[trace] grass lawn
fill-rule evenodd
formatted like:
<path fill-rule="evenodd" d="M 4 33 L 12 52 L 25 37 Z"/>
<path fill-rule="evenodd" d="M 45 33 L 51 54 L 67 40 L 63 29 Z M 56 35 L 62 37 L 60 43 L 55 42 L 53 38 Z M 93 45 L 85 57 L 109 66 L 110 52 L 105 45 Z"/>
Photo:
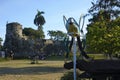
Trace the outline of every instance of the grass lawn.
<path fill-rule="evenodd" d="M 32 62 L 29 60 L 6 60 L 0 59 L 0 80 L 60 80 L 61 76 L 63 76 L 64 73 L 68 72 L 68 70 L 65 70 L 63 67 L 64 63 L 63 59 L 64 61 L 64 57 L 61 58 L 60 56 L 56 57 L 52 56 L 52 57 L 47 58 L 47 60 L 39 60 L 39 63 L 37 64 L 29 64 Z M 100 55 L 94 55 L 90 54 L 92 55 L 88 55 L 95 58 L 93 59 L 102 59 L 104 58 L 103 55 L 99 54 Z"/>
<path fill-rule="evenodd" d="M 11 61 L 6 61 L 0 62 L 0 80 L 60 80 L 61 76 L 67 71 L 63 68 L 64 61 L 41 61 L 40 60 L 38 64 L 30 64 L 31 61 L 27 60 L 9 60 Z"/>

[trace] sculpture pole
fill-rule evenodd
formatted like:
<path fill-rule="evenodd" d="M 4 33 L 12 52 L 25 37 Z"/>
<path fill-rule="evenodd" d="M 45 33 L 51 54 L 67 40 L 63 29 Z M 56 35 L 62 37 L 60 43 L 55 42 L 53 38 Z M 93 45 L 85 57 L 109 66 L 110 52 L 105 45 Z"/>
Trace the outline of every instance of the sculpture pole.
<path fill-rule="evenodd" d="M 76 52 L 77 52 L 76 48 L 77 50 L 76 46 L 76 42 L 75 38 L 77 38 L 78 45 L 79 47 L 80 52 L 81 50 L 81 55 L 86 59 L 91 60 L 91 59 L 86 53 L 84 50 L 84 48 L 82 46 L 82 42 L 80 40 L 80 24 L 82 16 L 80 17 L 79 24 L 77 22 L 73 17 L 68 18 L 68 21 L 64 15 L 63 17 L 64 25 L 65 25 L 67 32 L 68 35 L 72 37 L 71 43 L 70 44 L 69 49 L 70 51 L 72 46 L 73 60 L 73 69 L 74 67 L 73 71 L 74 69 L 73 75 L 74 73 L 74 80 L 76 80 Z M 83 18 L 83 23 L 82 27 L 83 28 L 84 23 L 84 19 Z M 81 30 L 82 34 L 83 32 L 81 28 Z M 68 52 L 67 56 L 68 58 L 68 54 L 69 54 Z M 84 16 L 83 16 L 84 18 L 86 17 Z"/>
<path fill-rule="evenodd" d="M 73 75 L 74 73 L 74 80 L 76 80 L 76 44 L 75 37 L 73 37 L 73 69 L 74 67 L 73 71 L 74 69 Z"/>
<path fill-rule="evenodd" d="M 68 32 L 68 35 L 72 36 L 73 40 L 73 47 L 72 45 L 73 49 L 72 47 L 73 59 L 73 66 L 74 70 L 73 68 L 73 74 L 74 80 L 76 80 L 76 50 L 77 52 L 76 47 L 76 43 L 75 38 L 76 36 L 74 35 L 78 32 L 76 32 L 76 28 L 73 28 L 75 29 L 75 33 L 74 30 L 71 30 L 74 32 L 69 32 L 69 30 L 70 26 L 68 22 L 70 21 L 71 23 L 71 19 L 73 19 L 75 22 L 74 18 L 70 18 L 69 19 L 68 21 L 64 15 L 63 18 L 64 24 Z M 77 24 L 76 22 L 77 26 L 79 25 Z M 75 25 L 74 24 L 74 26 L 75 26 Z"/>

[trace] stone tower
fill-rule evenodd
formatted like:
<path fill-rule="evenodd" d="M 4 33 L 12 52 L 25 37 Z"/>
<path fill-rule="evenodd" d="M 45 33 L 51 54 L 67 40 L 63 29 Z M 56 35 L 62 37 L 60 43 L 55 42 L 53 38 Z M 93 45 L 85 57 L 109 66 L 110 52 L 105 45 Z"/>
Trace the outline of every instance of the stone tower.
<path fill-rule="evenodd" d="M 35 44 L 31 43 L 31 39 L 28 39 L 27 36 L 23 36 L 22 31 L 23 31 L 22 26 L 22 25 L 16 22 L 14 22 L 6 24 L 6 32 L 4 45 L 5 51 L 7 48 L 8 57 L 10 52 L 10 51 L 14 52 L 14 58 L 21 58 L 28 57 L 30 52 L 31 55 L 32 50 L 31 52 L 32 49 L 31 48 L 35 47 L 33 45 Z"/>
<path fill-rule="evenodd" d="M 26 36 L 22 34 L 23 28 L 22 30 L 22 25 L 16 22 L 14 22 L 6 24 L 6 32 L 4 45 L 5 51 L 7 48 L 8 54 L 9 57 L 9 53 L 12 51 L 14 54 L 14 58 L 27 58 L 28 56 L 35 55 L 39 55 L 37 54 L 41 53 L 41 51 L 44 45 L 44 41 L 41 39 L 31 39 L 31 36 Z"/>
<path fill-rule="evenodd" d="M 13 37 L 22 38 L 22 25 L 16 22 L 12 22 L 14 23 L 8 23 L 6 26 L 6 37 Z"/>
<path fill-rule="evenodd" d="M 17 52 L 17 48 L 20 48 L 22 41 L 21 43 L 22 35 L 22 25 L 16 22 L 14 22 L 6 24 L 6 33 L 5 37 L 4 48 L 5 48 L 9 51 L 11 51 L 11 50 L 15 52 Z"/>

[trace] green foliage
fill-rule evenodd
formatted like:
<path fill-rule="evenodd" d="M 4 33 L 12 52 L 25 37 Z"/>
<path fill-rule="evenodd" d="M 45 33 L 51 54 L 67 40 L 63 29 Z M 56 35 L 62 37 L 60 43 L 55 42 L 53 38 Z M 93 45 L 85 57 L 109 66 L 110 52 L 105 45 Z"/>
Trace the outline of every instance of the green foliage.
<path fill-rule="evenodd" d="M 3 40 L 0 36 L 0 42 L 3 41 Z"/>
<path fill-rule="evenodd" d="M 52 31 L 48 31 L 48 34 L 52 40 L 59 40 L 59 41 L 64 39 L 64 38 L 67 34 L 63 32 L 58 30 L 56 31 L 50 30 Z"/>
<path fill-rule="evenodd" d="M 120 16 L 120 10 L 117 8 L 120 8 L 120 2 L 117 0 L 97 0 L 96 3 L 92 2 L 92 6 L 89 10 L 89 12 L 93 17 L 88 21 L 92 22 L 88 25 L 87 31 L 88 29 L 87 38 L 87 51 L 96 53 L 106 53 L 110 55 L 113 54 L 118 53 L 120 52 L 119 47 L 120 49 L 120 37 L 119 39 L 120 33 L 120 19 L 119 14 Z"/>
<path fill-rule="evenodd" d="M 50 30 L 52 31 L 49 30 L 47 35 L 51 36 L 50 37 L 50 39 L 54 40 L 53 39 L 55 35 L 55 32 L 57 31 Z"/>
<path fill-rule="evenodd" d="M 37 27 L 38 25 L 38 30 L 40 26 L 44 25 L 45 24 L 45 20 L 42 14 L 44 14 L 44 12 L 43 11 L 39 11 L 39 9 L 36 15 L 35 16 L 34 23 Z"/>
<path fill-rule="evenodd" d="M 115 18 L 119 17 L 120 12 L 119 7 L 120 9 L 120 1 L 118 0 L 96 0 L 92 2 L 90 3 L 92 3 L 92 7 L 89 9 L 89 13 L 93 15 L 97 15 L 99 12 L 99 11 L 103 10 L 105 12 L 104 15 L 106 14 L 110 14 L 108 15 L 112 18 L 115 17 Z"/>
<path fill-rule="evenodd" d="M 41 15 L 45 13 L 42 11 L 40 12 L 39 10 L 35 16 L 34 23 L 37 27 L 38 25 L 38 30 L 41 36 L 41 38 L 44 38 L 45 36 L 43 31 L 43 27 L 42 27 L 45 23 L 46 22 L 44 17 L 45 16 Z"/>
<path fill-rule="evenodd" d="M 2 42 L 3 40 L 0 36 L 0 51 L 2 48 Z"/>
<path fill-rule="evenodd" d="M 35 30 L 31 28 L 24 28 L 23 30 L 23 34 L 30 37 L 30 38 L 43 38 L 45 36 L 40 34 L 42 33 L 41 32 L 37 30 Z M 43 37 L 42 37 L 42 36 L 43 36 Z"/>
<path fill-rule="evenodd" d="M 7 61 L 11 60 L 12 59 L 6 58 L 0 58 L 0 62 Z"/>
<path fill-rule="evenodd" d="M 104 20 L 104 23 L 100 22 L 97 22 L 93 24 L 88 25 L 87 31 L 88 29 L 87 38 L 87 42 L 88 48 L 86 49 L 90 52 L 101 53 L 106 53 L 111 54 L 120 52 L 119 47 L 120 49 L 120 36 L 119 38 L 120 34 L 120 25 L 118 21 L 120 20 L 120 18 L 117 19 L 109 23 L 106 23 Z"/>

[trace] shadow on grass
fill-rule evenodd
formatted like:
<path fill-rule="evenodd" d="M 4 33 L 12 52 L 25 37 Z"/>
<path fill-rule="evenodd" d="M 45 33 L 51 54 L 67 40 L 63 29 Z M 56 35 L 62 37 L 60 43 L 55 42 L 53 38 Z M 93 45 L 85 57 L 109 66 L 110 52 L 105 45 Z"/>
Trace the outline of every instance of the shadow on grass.
<path fill-rule="evenodd" d="M 20 74 L 18 75 L 33 75 L 40 74 L 38 75 L 42 74 L 55 73 L 63 72 L 65 70 L 63 68 L 57 67 L 50 67 L 45 66 L 41 67 L 31 67 L 17 68 L 4 67 L 0 67 L 0 75 L 9 74 L 16 75 Z"/>

